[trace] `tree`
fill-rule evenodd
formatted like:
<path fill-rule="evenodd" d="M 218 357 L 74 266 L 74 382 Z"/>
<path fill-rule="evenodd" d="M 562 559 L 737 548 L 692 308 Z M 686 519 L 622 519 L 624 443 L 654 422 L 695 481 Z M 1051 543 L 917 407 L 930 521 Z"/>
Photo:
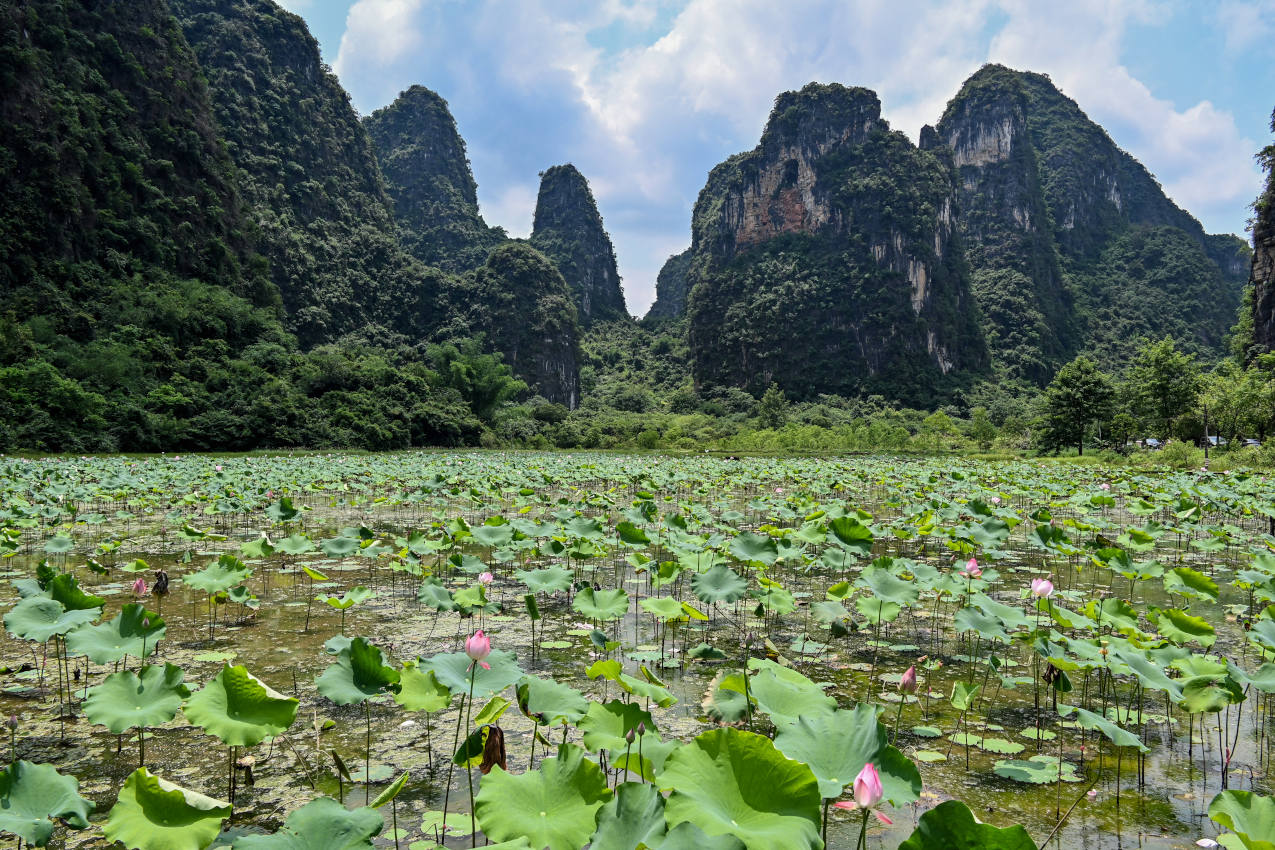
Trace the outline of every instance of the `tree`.
<path fill-rule="evenodd" d="M 783 391 L 777 384 L 772 382 L 764 394 L 757 408 L 757 414 L 762 428 L 777 429 L 781 428 L 786 424 L 789 404 Z"/>
<path fill-rule="evenodd" d="M 1203 383 L 1199 366 L 1192 354 L 1178 350 L 1176 342 L 1172 337 L 1166 337 L 1158 342 L 1147 342 L 1140 348 L 1129 371 L 1128 382 L 1131 404 L 1146 424 L 1158 429 L 1159 436 L 1166 436 L 1171 431 L 1173 420 L 1182 413 L 1194 408 L 1202 391 Z"/>
<path fill-rule="evenodd" d="M 986 408 L 980 406 L 972 408 L 968 433 L 969 438 L 983 451 L 989 450 L 998 434 L 997 429 L 990 419 Z"/>
<path fill-rule="evenodd" d="M 1082 355 L 1064 366 L 1047 388 L 1044 397 L 1044 421 L 1040 436 L 1043 447 L 1050 450 L 1074 445 L 1082 456 L 1086 431 L 1093 424 L 1107 419 L 1111 414 L 1115 397 L 1115 389 L 1109 376 L 1102 372 L 1092 360 Z"/>

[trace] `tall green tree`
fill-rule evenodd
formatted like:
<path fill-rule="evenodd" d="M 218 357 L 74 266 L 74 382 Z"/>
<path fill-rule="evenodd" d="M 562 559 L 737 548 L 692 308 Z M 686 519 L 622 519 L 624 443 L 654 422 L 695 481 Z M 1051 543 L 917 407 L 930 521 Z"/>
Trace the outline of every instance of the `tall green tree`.
<path fill-rule="evenodd" d="M 772 382 L 760 400 L 758 407 L 758 416 L 761 426 L 765 428 L 776 429 L 782 428 L 787 422 L 789 403 L 783 391 L 777 384 Z"/>
<path fill-rule="evenodd" d="M 1203 380 L 1200 368 L 1193 354 L 1179 350 L 1174 339 L 1167 336 L 1157 342 L 1146 341 L 1139 350 L 1129 370 L 1127 386 L 1130 404 L 1146 425 L 1155 428 L 1160 437 L 1168 436 L 1175 418 L 1195 408 L 1203 388 Z"/>
<path fill-rule="evenodd" d="M 1041 444 L 1045 449 L 1054 450 L 1068 446 L 1075 446 L 1079 454 L 1083 454 L 1085 435 L 1091 426 L 1110 417 L 1113 409 L 1116 393 L 1112 380 L 1091 359 L 1082 355 L 1065 365 L 1057 374 L 1046 390 L 1044 397 L 1044 419 L 1040 435 Z"/>

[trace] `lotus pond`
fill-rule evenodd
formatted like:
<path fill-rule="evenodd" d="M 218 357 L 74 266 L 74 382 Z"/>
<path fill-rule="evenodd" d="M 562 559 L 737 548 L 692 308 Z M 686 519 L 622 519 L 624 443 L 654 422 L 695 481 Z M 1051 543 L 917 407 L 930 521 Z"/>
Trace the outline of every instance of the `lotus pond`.
<path fill-rule="evenodd" d="M 9 766 L 0 776 L 0 832 L 33 846 L 169 848 L 547 847 L 558 848 L 970 848 L 1275 847 L 1270 761 L 1275 724 L 1275 480 L 1241 473 L 1149 473 L 1071 464 L 876 457 L 793 459 L 422 452 L 401 454 L 0 459 L 0 547 L 5 635 L 0 646 L 0 717 L 8 717 Z"/>

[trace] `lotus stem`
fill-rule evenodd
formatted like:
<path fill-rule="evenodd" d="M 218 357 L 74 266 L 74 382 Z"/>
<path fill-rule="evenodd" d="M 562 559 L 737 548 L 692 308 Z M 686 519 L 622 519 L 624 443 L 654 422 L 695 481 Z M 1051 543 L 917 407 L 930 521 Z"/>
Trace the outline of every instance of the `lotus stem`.
<path fill-rule="evenodd" d="M 474 804 L 474 794 L 472 780 L 472 764 L 466 752 L 466 764 L 471 816 L 471 848 L 476 846 L 476 816 Z M 474 682 L 479 662 L 475 661 L 471 664 L 470 673 L 469 693 L 466 705 L 465 731 L 467 740 L 470 733 L 471 714 L 473 698 Z M 446 817 L 444 812 L 444 822 Z"/>

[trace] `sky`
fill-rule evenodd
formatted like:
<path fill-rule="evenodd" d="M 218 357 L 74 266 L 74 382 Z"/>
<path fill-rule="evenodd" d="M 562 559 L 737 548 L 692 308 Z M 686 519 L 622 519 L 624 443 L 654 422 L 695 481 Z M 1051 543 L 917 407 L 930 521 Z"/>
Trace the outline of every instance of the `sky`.
<path fill-rule="evenodd" d="M 304 18 L 361 115 L 383 107 L 411 84 L 423 84 L 445 97 L 467 144 L 483 217 L 516 237 L 529 235 L 541 170 L 570 161 L 588 178 L 616 250 L 629 312 L 641 316 L 654 298 L 655 278 L 667 257 L 688 247 L 692 206 L 712 167 L 732 154 L 755 148 L 776 94 L 815 81 L 865 86 L 879 93 L 885 119 L 915 141 L 923 124 L 935 123 L 964 80 L 987 61 L 1045 74 L 1155 175 L 1171 198 L 1202 221 L 1207 231 L 1244 235 L 1263 178 L 1252 155 L 1271 140 L 1270 120 L 1275 98 L 1275 0 L 677 0 L 281 0 Z"/>

